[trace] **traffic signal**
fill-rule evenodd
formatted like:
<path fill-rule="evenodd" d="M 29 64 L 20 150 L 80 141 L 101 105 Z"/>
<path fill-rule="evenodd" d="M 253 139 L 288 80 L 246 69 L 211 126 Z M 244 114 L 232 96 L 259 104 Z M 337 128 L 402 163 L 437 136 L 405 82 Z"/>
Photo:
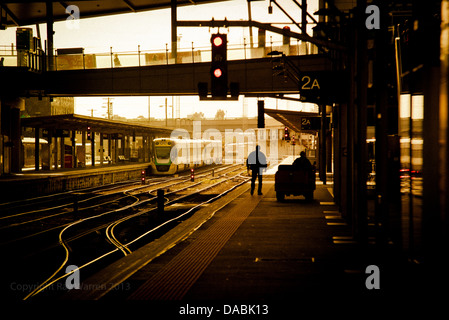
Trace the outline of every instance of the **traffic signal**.
<path fill-rule="evenodd" d="M 191 168 L 191 173 L 190 178 L 191 182 L 194 182 L 194 168 Z"/>
<path fill-rule="evenodd" d="M 262 100 L 260 100 L 256 103 L 258 103 L 258 118 L 257 122 L 258 124 L 258 128 L 265 128 L 264 115 L 264 101 Z"/>
<path fill-rule="evenodd" d="M 87 139 L 90 140 L 91 140 L 92 137 L 91 128 L 89 125 L 87 128 Z"/>
<path fill-rule="evenodd" d="M 290 27 L 286 26 L 284 26 L 283 29 L 283 45 L 290 45 L 290 37 L 291 36 L 287 35 L 290 31 Z"/>
<path fill-rule="evenodd" d="M 285 127 L 284 130 L 284 140 L 288 141 L 290 140 L 289 131 L 288 127 Z"/>
<path fill-rule="evenodd" d="M 225 98 L 228 90 L 227 85 L 228 78 L 227 71 L 227 34 L 213 34 L 211 38 L 212 49 L 211 70 L 211 89 L 212 97 Z"/>
<path fill-rule="evenodd" d="M 144 186 L 146 178 L 145 177 L 146 172 L 145 170 L 141 170 L 141 184 L 143 184 Z"/>

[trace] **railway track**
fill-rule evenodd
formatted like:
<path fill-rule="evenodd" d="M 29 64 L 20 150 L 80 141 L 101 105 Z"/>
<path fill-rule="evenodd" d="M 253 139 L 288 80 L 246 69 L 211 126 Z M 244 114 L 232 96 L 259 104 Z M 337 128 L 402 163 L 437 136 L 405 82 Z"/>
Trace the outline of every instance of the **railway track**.
<path fill-rule="evenodd" d="M 17 201 L 0 204 L 0 248 L 5 245 L 10 245 L 15 242 L 41 235 L 44 233 L 53 231 L 56 228 L 63 228 L 72 221 L 98 214 L 98 210 L 107 211 L 116 208 L 120 208 L 132 203 L 135 196 L 141 197 L 154 198 L 154 196 L 145 194 L 145 190 L 150 188 L 157 189 L 172 185 L 177 185 L 172 181 L 190 181 L 186 175 L 181 175 L 177 177 L 152 177 L 147 184 L 142 186 L 140 181 L 134 181 L 101 187 L 91 188 L 63 193 L 26 200 L 22 203 Z M 199 176 L 206 175 L 211 169 L 203 170 L 198 172 Z M 39 230 L 31 234 L 30 230 Z M 222 168 L 217 170 L 227 170 Z"/>
<path fill-rule="evenodd" d="M 37 278 L 42 279 L 45 270 L 49 276 L 43 281 L 33 286 L 22 298 L 27 299 L 37 296 L 59 295 L 61 290 L 48 290 L 71 274 L 64 271 L 69 264 L 79 266 L 75 271 L 89 266 L 92 271 L 113 261 L 121 256 L 129 254 L 141 245 L 150 241 L 160 233 L 170 228 L 170 224 L 187 217 L 195 210 L 225 193 L 234 186 L 246 182 L 248 178 L 241 176 L 244 168 L 240 165 L 215 169 L 215 176 L 211 176 L 211 170 L 206 170 L 196 173 L 195 182 L 190 182 L 190 177 L 181 176 L 161 181 L 150 180 L 148 184 L 142 185 L 133 184 L 120 186 L 120 190 L 106 189 L 95 191 L 96 193 L 114 195 L 119 193 L 123 195 L 121 199 L 110 200 L 110 208 L 106 211 L 103 205 L 91 205 L 90 210 L 78 216 L 75 221 L 70 221 L 70 216 L 65 213 L 55 211 L 49 220 L 54 220 L 54 225 L 49 228 L 25 235 L 6 243 L 1 243 L 0 247 L 15 248 L 18 241 L 31 253 L 21 257 L 20 261 L 22 268 L 17 269 L 28 274 L 21 278 L 35 284 Z M 165 207 L 169 209 L 162 215 L 158 213 L 156 202 L 156 191 L 161 188 L 165 190 Z M 40 260 L 42 267 L 33 268 L 34 273 L 26 270 L 23 266 L 33 261 Z M 34 217 L 33 224 L 29 219 L 19 223 L 27 222 L 26 226 L 31 226 L 41 219 Z M 19 215 L 9 215 L 15 217 L 31 217 L 30 213 Z M 40 241 L 30 241 L 37 238 Z M 51 275 L 48 270 L 54 270 Z"/>

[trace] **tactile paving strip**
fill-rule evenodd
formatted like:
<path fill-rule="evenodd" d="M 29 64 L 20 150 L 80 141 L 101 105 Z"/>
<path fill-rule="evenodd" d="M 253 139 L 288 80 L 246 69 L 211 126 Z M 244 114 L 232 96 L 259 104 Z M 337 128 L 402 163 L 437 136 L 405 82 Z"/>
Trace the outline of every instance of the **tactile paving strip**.
<path fill-rule="evenodd" d="M 195 240 L 141 286 L 127 298 L 133 300 L 181 300 L 222 248 L 243 222 L 250 214 L 258 204 L 262 197 L 245 194 L 237 205 L 229 210 L 225 215 L 215 222 L 207 229 Z"/>

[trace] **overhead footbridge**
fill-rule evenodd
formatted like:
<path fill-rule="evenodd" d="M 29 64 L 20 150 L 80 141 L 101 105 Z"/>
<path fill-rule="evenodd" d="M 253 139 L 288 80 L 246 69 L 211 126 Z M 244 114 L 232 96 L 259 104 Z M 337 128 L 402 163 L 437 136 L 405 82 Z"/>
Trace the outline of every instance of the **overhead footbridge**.
<path fill-rule="evenodd" d="M 0 68 L 0 73 L 4 79 L 8 79 L 0 89 L 2 94 L 13 94 L 21 96 L 37 95 L 58 96 L 82 96 L 159 95 L 198 95 L 198 83 L 207 83 L 210 92 L 210 62 L 196 62 L 190 63 L 103 68 L 89 68 L 74 70 L 60 70 L 38 73 L 22 68 Z M 276 63 L 272 57 L 251 59 L 235 60 L 228 61 L 228 77 L 229 83 L 238 83 L 239 93 L 248 96 L 265 96 L 294 93 L 299 93 L 299 84 L 291 78 L 278 73 L 273 70 Z M 289 62 L 295 66 L 299 71 L 307 73 L 314 72 L 329 71 L 331 67 L 331 61 L 323 55 L 316 54 L 314 55 L 288 56 Z"/>

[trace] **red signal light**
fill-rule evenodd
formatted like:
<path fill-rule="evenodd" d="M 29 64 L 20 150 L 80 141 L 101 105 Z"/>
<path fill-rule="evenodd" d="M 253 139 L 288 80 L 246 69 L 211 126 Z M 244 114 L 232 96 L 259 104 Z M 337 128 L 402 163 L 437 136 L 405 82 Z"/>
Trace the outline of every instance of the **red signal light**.
<path fill-rule="evenodd" d="M 146 180 L 145 176 L 146 172 L 145 170 L 141 170 L 141 183 L 144 184 L 145 184 L 145 180 Z"/>
<path fill-rule="evenodd" d="M 221 69 L 217 68 L 218 69 L 215 69 L 213 73 L 216 78 L 217 78 L 221 77 L 223 73 Z"/>
<path fill-rule="evenodd" d="M 222 45 L 223 43 L 223 39 L 220 37 L 218 36 L 214 38 L 213 41 L 214 46 L 218 47 Z"/>
<path fill-rule="evenodd" d="M 212 85 L 211 91 L 212 97 L 217 98 L 223 98 L 227 96 L 228 89 L 228 85 L 227 56 L 227 34 L 217 34 L 219 33 L 211 35 L 211 69 L 210 67 L 211 87 Z"/>
<path fill-rule="evenodd" d="M 284 130 L 284 140 L 290 140 L 289 130 L 288 127 L 285 127 Z"/>

